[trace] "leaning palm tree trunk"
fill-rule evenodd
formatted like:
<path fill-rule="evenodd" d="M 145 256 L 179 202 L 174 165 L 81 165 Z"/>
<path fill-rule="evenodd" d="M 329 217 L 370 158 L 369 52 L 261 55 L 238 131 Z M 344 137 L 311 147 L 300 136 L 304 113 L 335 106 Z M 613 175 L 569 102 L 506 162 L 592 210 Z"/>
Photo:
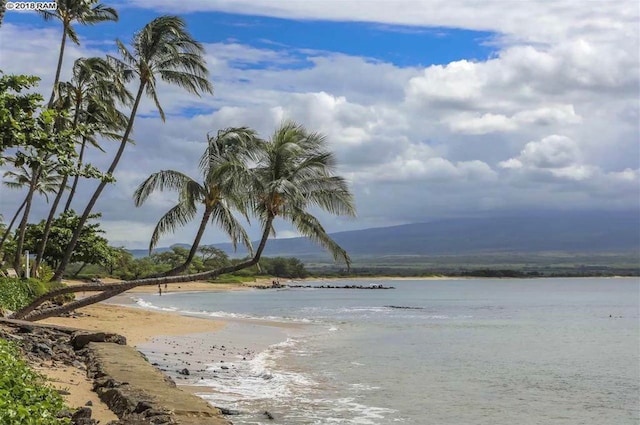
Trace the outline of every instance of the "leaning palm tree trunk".
<path fill-rule="evenodd" d="M 84 153 L 86 148 L 86 136 L 84 136 L 82 141 L 80 150 L 77 162 L 77 169 L 78 173 L 74 177 L 72 185 L 70 190 L 69 195 L 64 207 L 63 212 L 67 212 L 70 208 L 72 204 L 73 199 L 75 195 L 80 176 L 79 172 L 82 166 L 83 162 Z"/>
<path fill-rule="evenodd" d="M 60 201 L 66 189 L 69 176 L 66 172 L 60 184 L 48 216 L 40 243 L 38 247 L 36 258 L 33 264 L 33 275 L 35 275 L 39 267 L 42 260 L 54 218 Z M 79 116 L 79 105 L 76 105 L 76 107 L 72 127 L 73 131 L 77 128 Z"/>
<path fill-rule="evenodd" d="M 55 100 L 56 90 L 60 77 L 64 54 L 66 43 L 67 34 L 67 30 L 66 26 L 63 26 L 62 37 L 59 51 L 59 55 L 57 65 L 56 72 L 54 80 L 53 87 L 50 99 L 48 103 L 48 109 L 52 108 Z"/>
<path fill-rule="evenodd" d="M 29 189 L 26 199 L 23 216 L 18 229 L 18 235 L 13 266 L 16 271 L 20 271 L 21 261 L 21 257 L 26 231 L 29 216 L 33 198 L 42 167 L 39 165 L 33 174 L 30 182 Z"/>
<path fill-rule="evenodd" d="M 25 196 L 25 198 L 20 206 L 14 215 L 9 225 L 6 229 L 0 241 L 0 250 L 8 237 L 12 228 L 16 221 L 18 216 L 25 206 L 27 202 L 27 198 Z"/>
<path fill-rule="evenodd" d="M 68 179 L 68 175 L 65 175 L 61 183 L 58 191 L 51 207 L 43 232 L 42 238 L 38 247 L 36 258 L 32 266 L 33 275 L 35 276 L 38 269 L 43 258 L 46 246 L 58 205 L 61 199 L 67 184 Z"/>
<path fill-rule="evenodd" d="M 107 184 L 107 180 L 102 180 L 96 189 L 85 209 L 73 234 L 71 240 L 67 246 L 63 257 L 52 278 L 57 281 L 61 280 L 64 272 L 68 265 L 84 225 L 88 219 L 94 206 Z M 128 142 L 129 137 L 132 130 L 138 107 L 145 88 L 145 83 L 141 82 L 132 108 L 127 127 L 124 134 L 119 148 L 107 172 L 110 176 L 113 174 L 120 160 Z"/>
<path fill-rule="evenodd" d="M 253 258 L 235 265 L 223 267 L 215 270 L 186 275 L 145 278 L 114 284 L 88 284 L 64 287 L 47 293 L 35 300 L 27 306 L 13 314 L 12 318 L 33 321 L 40 320 L 67 312 L 102 301 L 139 286 L 151 286 L 163 284 L 187 282 L 215 277 L 226 273 L 230 273 L 250 267 L 258 263 L 265 247 L 269 236 L 272 231 L 273 216 L 269 216 L 265 223 L 261 240 Z M 96 295 L 87 297 L 61 306 L 35 311 L 41 304 L 58 296 L 78 292 L 101 292 Z"/>

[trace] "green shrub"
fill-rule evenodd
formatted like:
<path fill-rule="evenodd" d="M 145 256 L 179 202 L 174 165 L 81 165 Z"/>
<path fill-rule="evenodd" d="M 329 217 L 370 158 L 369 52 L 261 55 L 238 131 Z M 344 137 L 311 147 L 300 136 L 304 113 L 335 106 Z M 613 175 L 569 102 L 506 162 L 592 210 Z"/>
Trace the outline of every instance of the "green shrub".
<path fill-rule="evenodd" d="M 5 425 L 66 425 L 70 423 L 69 419 L 60 419 L 55 417 L 58 413 L 66 408 L 60 395 L 54 390 L 46 385 L 42 376 L 32 371 L 20 357 L 18 347 L 0 338 L 0 424 Z"/>
<path fill-rule="evenodd" d="M 35 279 L 0 278 L 0 308 L 3 308 L 15 311 L 29 304 L 34 299 L 53 289 L 56 289 L 64 285 L 58 282 L 45 282 Z"/>

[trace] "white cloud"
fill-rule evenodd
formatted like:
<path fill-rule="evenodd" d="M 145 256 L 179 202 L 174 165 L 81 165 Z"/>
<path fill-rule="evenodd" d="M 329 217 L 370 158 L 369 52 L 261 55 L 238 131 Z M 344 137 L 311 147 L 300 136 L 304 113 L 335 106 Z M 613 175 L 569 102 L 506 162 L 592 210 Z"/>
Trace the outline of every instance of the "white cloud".
<path fill-rule="evenodd" d="M 329 2 L 215 1 L 193 0 L 177 4 L 166 0 L 135 0 L 138 5 L 170 8 L 176 13 L 191 10 L 214 10 L 284 17 L 371 21 L 375 23 L 454 27 L 498 31 L 497 54 L 486 61 L 462 60 L 442 65 L 405 68 L 367 58 L 327 52 L 257 48 L 232 41 L 205 45 L 216 95 L 198 98 L 163 84 L 159 85 L 160 99 L 169 115 L 166 125 L 151 115 L 153 104 L 145 99 L 135 126 L 136 146 L 128 146 L 117 174 L 118 184 L 108 187 L 97 206 L 112 242 L 144 247 L 156 220 L 176 201 L 171 195 L 153 196 L 143 208 L 133 208 L 132 190 L 152 172 L 171 167 L 197 178 L 197 163 L 207 132 L 230 126 L 249 125 L 266 138 L 283 118 L 293 118 L 309 128 L 325 133 L 339 160 L 340 172 L 352 182 L 359 211 L 358 221 L 322 216 L 330 231 L 425 220 L 444 216 L 536 208 L 637 208 L 640 202 L 639 90 L 640 78 L 638 11 L 635 2 L 590 2 L 588 7 L 577 8 L 572 1 L 528 2 L 526 7 L 505 7 L 504 1 L 487 1 L 479 8 L 472 0 L 416 2 L 370 2 L 364 10 L 359 2 L 344 1 L 338 9 Z M 3 44 L 3 70 L 8 73 L 33 73 L 43 76 L 42 92 L 48 94 L 56 61 L 59 27 L 40 29 L 4 23 L 0 35 L 4 40 L 24 40 L 23 44 Z M 2 188 L 0 212 L 10 218 L 22 195 Z M 80 48 L 69 46 L 63 78 L 75 57 L 101 54 L 94 44 Z M 93 151 L 89 160 L 102 167 L 110 163 L 116 143 L 108 142 L 106 155 Z M 163 243 L 188 242 L 195 230 L 195 224 L 165 239 Z M 34 207 L 34 217 L 44 217 L 47 207 L 39 200 Z M 200 108 L 203 112 L 192 117 L 182 116 L 185 108 Z M 87 198 L 92 185 L 83 185 L 77 205 Z M 278 236 L 293 235 L 290 228 L 280 222 Z M 209 241 L 226 239 L 213 229 L 206 235 Z"/>

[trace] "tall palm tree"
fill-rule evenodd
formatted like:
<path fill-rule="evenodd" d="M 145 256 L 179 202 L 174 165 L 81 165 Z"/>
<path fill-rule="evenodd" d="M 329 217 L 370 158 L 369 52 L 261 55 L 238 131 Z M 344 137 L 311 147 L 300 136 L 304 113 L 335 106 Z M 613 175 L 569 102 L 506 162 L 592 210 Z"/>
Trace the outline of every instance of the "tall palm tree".
<path fill-rule="evenodd" d="M 127 127 L 128 117 L 121 112 L 108 100 L 112 99 L 106 92 L 104 97 L 93 96 L 89 97 L 87 101 L 82 122 L 90 130 L 83 135 L 80 144 L 80 149 L 76 164 L 76 170 L 70 190 L 63 211 L 65 212 L 70 209 L 75 196 L 81 173 L 84 162 L 84 157 L 89 144 L 103 152 L 95 137 L 96 133 L 105 139 L 116 140 L 122 139 L 122 132 Z"/>
<path fill-rule="evenodd" d="M 85 25 L 93 25 L 97 23 L 108 21 L 117 21 L 119 17 L 117 11 L 113 8 L 107 7 L 95 0 L 57 0 L 57 9 L 54 11 L 45 10 L 39 12 L 43 17 L 47 21 L 54 19 L 59 20 L 62 24 L 62 36 L 60 45 L 59 54 L 52 92 L 49 102 L 48 107 L 51 108 L 54 102 L 62 66 L 67 37 L 77 45 L 80 45 L 79 40 L 76 32 L 72 25 L 76 22 Z"/>
<path fill-rule="evenodd" d="M 345 250 L 329 237 L 319 220 L 309 212 L 309 208 L 319 208 L 333 214 L 340 215 L 355 216 L 356 212 L 352 195 L 345 180 L 334 174 L 336 161 L 333 153 L 327 149 L 325 136 L 318 133 L 308 131 L 302 126 L 287 120 L 277 128 L 261 153 L 257 166 L 254 170 L 254 179 L 252 187 L 253 212 L 261 221 L 263 228 L 263 235 L 258 250 L 265 245 L 270 231 L 273 233 L 273 222 L 277 217 L 290 222 L 300 234 L 319 244 L 330 252 L 335 260 L 343 260 L 349 267 L 350 259 Z"/>
<path fill-rule="evenodd" d="M 28 191 L 23 202 L 17 212 L 16 218 L 22 208 L 24 211 L 18 229 L 16 252 L 14 258 L 14 268 L 19 271 L 23 244 L 27 225 L 34 194 L 37 193 L 43 194 L 48 203 L 48 194 L 54 192 L 58 189 L 62 176 L 56 171 L 59 165 L 55 160 L 48 159 L 41 164 L 31 167 L 24 165 L 20 166 L 17 171 L 8 171 L 4 173 L 4 177 L 14 180 L 4 182 L 9 188 L 16 189 L 27 187 Z M 4 243 L 8 235 L 11 225 L 4 233 L 0 246 Z M 14 216 L 12 223 L 16 220 Z"/>
<path fill-rule="evenodd" d="M 121 66 L 125 79 L 137 77 L 138 81 L 138 88 L 127 125 L 118 150 L 107 172 L 113 174 L 122 156 L 132 130 L 140 101 L 145 93 L 153 99 L 163 121 L 165 116 L 157 95 L 157 77 L 170 84 L 176 85 L 198 96 L 201 92 L 212 93 L 212 86 L 208 79 L 208 73 L 204 57 L 204 48 L 187 32 L 185 21 L 176 16 L 162 16 L 153 20 L 134 36 L 131 51 L 117 39 L 117 44 L 123 60 L 112 59 Z M 83 226 L 107 183 L 105 179 L 99 184 L 81 216 L 80 222 L 67 247 L 63 258 L 52 279 L 59 281 L 69 262 Z"/>
<path fill-rule="evenodd" d="M 59 83 L 58 97 L 54 105 L 62 110 L 69 110 L 73 117 L 71 124 L 72 130 L 76 130 L 81 122 L 85 127 L 74 182 L 79 178 L 85 146 L 88 140 L 99 148 L 93 137 L 94 128 L 103 133 L 111 135 L 108 129 L 124 129 L 126 118 L 117 110 L 117 102 L 125 103 L 131 100 L 131 96 L 119 74 L 108 60 L 95 57 L 92 58 L 79 58 L 74 62 L 72 79 L 68 82 Z M 65 173 L 62 180 L 49 212 L 33 264 L 33 269 L 37 270 L 43 258 L 52 224 L 60 201 L 67 187 L 69 173 Z M 71 194 L 64 211 L 68 210 L 72 198 Z"/>
<path fill-rule="evenodd" d="M 179 193 L 178 203 L 161 218 L 154 229 L 149 246 L 150 254 L 162 235 L 174 231 L 178 226 L 182 226 L 195 218 L 198 210 L 198 204 L 204 207 L 199 227 L 186 260 L 183 264 L 162 274 L 164 277 L 181 273 L 188 268 L 196 254 L 209 220 L 221 227 L 231 239 L 234 249 L 239 240 L 253 253 L 250 240 L 242 226 L 233 215 L 232 208 L 248 218 L 246 197 L 241 196 L 242 182 L 246 182 L 249 171 L 247 165 L 259 143 L 253 130 L 243 127 L 220 130 L 215 137 L 208 136 L 208 146 L 200 162 L 200 167 L 204 183 L 199 183 L 185 174 L 172 170 L 165 170 L 152 174 L 134 192 L 134 202 L 137 207 L 141 206 L 154 191 L 174 190 Z"/>

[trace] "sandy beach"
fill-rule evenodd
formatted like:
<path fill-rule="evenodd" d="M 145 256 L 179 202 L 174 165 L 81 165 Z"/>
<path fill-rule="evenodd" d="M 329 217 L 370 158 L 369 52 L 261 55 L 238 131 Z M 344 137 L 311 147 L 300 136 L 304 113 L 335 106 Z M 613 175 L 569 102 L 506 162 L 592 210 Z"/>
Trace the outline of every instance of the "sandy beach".
<path fill-rule="evenodd" d="M 107 303 L 99 303 L 79 310 L 80 314 L 75 317 L 54 317 L 41 322 L 89 330 L 97 330 L 117 333 L 126 337 L 128 345 L 135 346 L 149 341 L 156 336 L 173 336 L 194 333 L 209 333 L 218 331 L 225 326 L 225 322 L 221 321 L 188 317 L 170 313 L 149 311 L 134 307 L 128 307 Z M 92 390 L 92 380 L 88 379 L 84 370 L 70 366 L 58 364 L 45 364 L 36 369 L 47 377 L 53 386 L 63 391 L 63 395 L 67 404 L 74 408 L 84 406 L 90 401 L 94 418 L 105 424 L 117 418 L 98 397 Z M 170 285 L 166 292 L 242 289 L 239 285 L 229 284 L 211 284 L 200 282 Z M 142 287 L 126 293 L 148 293 L 157 291 L 157 287 Z M 126 294 L 112 301 L 125 303 L 130 302 Z M 83 283 L 76 281 L 68 281 L 71 285 Z"/>

